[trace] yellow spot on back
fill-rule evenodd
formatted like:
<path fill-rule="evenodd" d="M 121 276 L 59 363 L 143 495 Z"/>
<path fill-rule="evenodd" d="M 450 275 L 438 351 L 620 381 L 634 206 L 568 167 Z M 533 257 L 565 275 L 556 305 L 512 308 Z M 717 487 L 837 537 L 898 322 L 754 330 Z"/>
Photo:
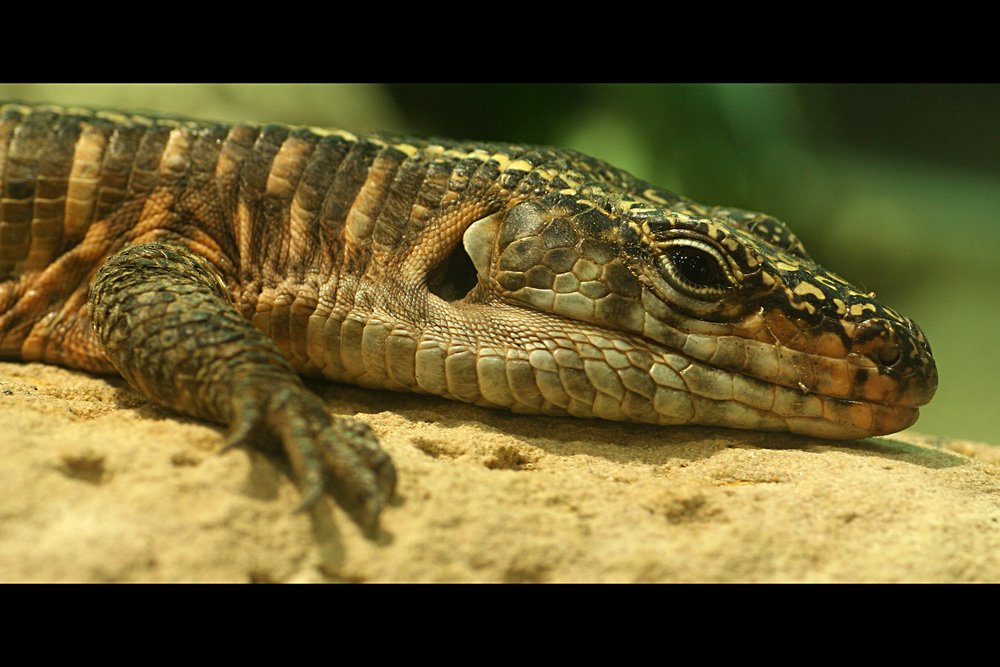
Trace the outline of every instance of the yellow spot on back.
<path fill-rule="evenodd" d="M 816 310 L 814 306 L 811 303 L 802 301 L 792 301 L 791 303 L 795 308 L 806 311 L 810 314 L 815 314 Z"/>
<path fill-rule="evenodd" d="M 4 104 L 5 105 L 0 106 L 0 112 L 7 112 L 8 110 L 12 110 L 20 114 L 25 115 L 30 114 L 33 109 L 33 107 L 28 106 L 14 103 Z"/>
<path fill-rule="evenodd" d="M 492 156 L 489 160 L 495 161 L 500 171 L 505 171 L 510 163 L 510 158 L 506 155 L 498 153 Z"/>
<path fill-rule="evenodd" d="M 875 311 L 876 309 L 874 305 L 868 303 L 864 304 L 855 304 L 851 306 L 850 310 L 850 314 L 854 316 L 858 316 L 863 314 L 865 310 Z"/>
<path fill-rule="evenodd" d="M 577 188 L 579 187 L 579 182 L 573 178 L 567 173 L 563 173 L 561 176 L 562 180 L 567 183 L 570 187 Z"/>
<path fill-rule="evenodd" d="M 161 155 L 159 174 L 169 177 L 186 170 L 188 163 L 190 148 L 189 138 L 185 132 L 179 128 L 171 131 L 169 137 Z"/>
<path fill-rule="evenodd" d="M 810 294 L 821 300 L 825 299 L 825 295 L 821 290 L 811 283 L 807 282 L 800 282 L 793 290 L 794 294 L 803 295 Z"/>
<path fill-rule="evenodd" d="M 834 274 L 828 274 L 824 275 L 816 275 L 813 279 L 817 282 L 827 285 L 834 288 L 838 287 L 837 282 L 841 285 L 847 285 L 848 283 Z"/>
<path fill-rule="evenodd" d="M 790 264 L 780 261 L 776 262 L 776 268 L 781 271 L 786 271 L 790 272 L 795 271 L 799 269 L 799 264 Z"/>
<path fill-rule="evenodd" d="M 119 113 L 111 111 L 99 111 L 94 113 L 95 117 L 105 119 L 118 124 L 130 124 L 129 121 L 132 120 L 129 116 Z"/>
<path fill-rule="evenodd" d="M 347 131 L 338 129 L 330 131 L 330 134 L 338 136 L 350 142 L 358 142 L 359 138 L 355 135 Z"/>
<path fill-rule="evenodd" d="M 417 148 L 409 144 L 395 144 L 394 148 L 405 154 L 409 157 L 412 157 L 418 152 Z"/>
<path fill-rule="evenodd" d="M 657 194 L 655 190 L 651 189 L 647 189 L 642 193 L 645 198 L 665 206 L 669 202 Z"/>

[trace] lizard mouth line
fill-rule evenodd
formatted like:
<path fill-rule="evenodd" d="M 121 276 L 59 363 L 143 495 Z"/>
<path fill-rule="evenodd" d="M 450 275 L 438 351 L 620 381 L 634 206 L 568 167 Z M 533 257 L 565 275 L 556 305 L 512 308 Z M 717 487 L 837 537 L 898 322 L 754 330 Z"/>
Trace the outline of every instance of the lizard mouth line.
<path fill-rule="evenodd" d="M 478 304 L 484 316 L 503 328 L 515 321 L 531 321 L 533 330 L 549 332 L 541 341 L 526 347 L 512 340 L 506 344 L 524 349 L 531 358 L 536 353 L 547 358 L 550 368 L 558 371 L 555 351 L 567 347 L 567 355 L 605 365 L 600 373 L 586 372 L 593 389 L 606 393 L 616 387 L 600 380 L 604 374 L 624 378 L 625 374 L 634 373 L 645 376 L 647 387 L 655 384 L 654 393 L 663 390 L 688 394 L 690 399 L 661 402 L 651 399 L 661 417 L 677 417 L 680 421 L 659 423 L 705 423 L 700 414 L 716 409 L 741 417 L 731 420 L 742 427 L 763 430 L 784 430 L 839 439 L 866 437 L 898 431 L 914 423 L 919 413 L 916 406 L 899 401 L 885 401 L 813 391 L 790 378 L 785 381 L 767 380 L 745 371 L 712 363 L 638 333 L 591 322 L 573 321 L 522 304 L 494 302 L 491 306 Z M 787 423 L 787 428 L 768 427 L 763 423 Z M 637 360 L 629 370 L 627 358 Z M 563 341 L 576 341 L 571 345 L 563 345 Z M 679 415 L 691 415 L 686 422 Z M 848 373 L 846 360 L 842 367 Z"/>
<path fill-rule="evenodd" d="M 682 351 L 665 346 L 654 340 L 631 334 L 630 337 L 641 340 L 648 345 L 657 347 L 664 353 L 681 357 L 694 364 L 713 369 L 722 373 L 727 373 L 769 386 L 776 387 L 795 393 L 804 397 L 816 397 L 822 400 L 838 401 L 850 404 L 868 405 L 886 408 L 915 409 L 919 407 L 902 402 L 886 401 L 879 401 L 858 397 L 841 396 L 815 391 L 802 384 L 796 384 L 764 379 L 749 373 L 719 365 L 700 359 Z M 812 357 L 821 357 L 821 355 L 808 355 Z"/>
<path fill-rule="evenodd" d="M 683 358 L 688 363 L 735 376 L 740 376 L 754 382 L 781 388 L 805 396 L 813 396 L 824 399 L 891 408 L 916 408 L 923 404 L 913 404 L 902 401 L 881 401 L 859 397 L 853 397 L 815 391 L 804 384 L 795 380 L 781 381 L 764 379 L 752 373 L 708 361 L 697 357 L 689 353 L 632 331 L 611 327 L 598 323 L 577 321 L 573 323 L 575 330 L 587 329 L 591 333 L 599 335 L 611 340 L 617 339 L 636 348 L 648 348 L 659 356 L 665 358 L 672 355 Z M 779 350 L 785 349 L 808 358 L 841 361 L 836 358 L 807 353 L 780 345 L 772 344 L 768 346 Z M 530 312 L 539 314 L 544 317 L 561 319 L 557 315 L 525 306 L 516 302 L 507 304 L 522 312 Z M 547 322 L 554 331 L 559 330 L 554 322 Z M 876 368 L 869 368 L 870 372 L 877 372 Z M 845 370 L 849 365 L 845 362 Z"/>

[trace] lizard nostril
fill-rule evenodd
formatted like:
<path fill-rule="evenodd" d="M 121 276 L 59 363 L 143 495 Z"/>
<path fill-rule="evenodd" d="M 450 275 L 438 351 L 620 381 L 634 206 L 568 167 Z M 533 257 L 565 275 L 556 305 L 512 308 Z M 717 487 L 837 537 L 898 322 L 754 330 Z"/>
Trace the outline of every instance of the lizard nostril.
<path fill-rule="evenodd" d="M 890 367 L 897 363 L 901 357 L 901 352 L 898 346 L 894 345 L 885 345 L 877 354 L 878 361 L 885 366 Z"/>

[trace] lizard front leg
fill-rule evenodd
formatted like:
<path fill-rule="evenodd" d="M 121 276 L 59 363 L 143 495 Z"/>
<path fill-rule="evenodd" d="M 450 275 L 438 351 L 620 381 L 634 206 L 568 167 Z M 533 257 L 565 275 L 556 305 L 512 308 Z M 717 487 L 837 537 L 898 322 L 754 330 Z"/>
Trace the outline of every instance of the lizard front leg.
<path fill-rule="evenodd" d="M 370 536 L 376 532 L 381 508 L 392 494 L 396 477 L 394 466 L 368 425 L 350 417 L 331 417 L 322 401 L 307 389 L 275 344 L 237 313 L 221 277 L 206 259 L 182 247 L 152 243 L 130 247 L 109 259 L 96 275 L 89 293 L 88 310 L 102 348 L 117 370 L 139 391 L 167 408 L 228 426 L 227 448 L 244 444 L 272 445 L 279 442 L 291 463 L 303 500 L 300 510 L 310 508 L 335 479 L 356 507 L 350 508 L 355 519 Z"/>

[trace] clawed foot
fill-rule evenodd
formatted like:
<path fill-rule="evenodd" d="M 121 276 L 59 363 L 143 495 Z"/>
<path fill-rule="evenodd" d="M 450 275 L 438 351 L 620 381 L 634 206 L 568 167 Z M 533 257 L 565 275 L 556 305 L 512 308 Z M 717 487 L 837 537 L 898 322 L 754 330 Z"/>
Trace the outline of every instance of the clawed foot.
<path fill-rule="evenodd" d="M 377 438 L 368 424 L 350 417 L 329 417 L 322 401 L 296 380 L 279 388 L 246 382 L 234 398 L 235 409 L 226 449 L 247 444 L 273 444 L 278 441 L 291 463 L 303 498 L 299 511 L 309 510 L 325 492 L 329 492 L 371 538 L 377 533 L 379 515 L 385 503 L 391 499 L 396 483 L 396 471 L 389 456 L 380 448 Z"/>
<path fill-rule="evenodd" d="M 112 257 L 99 271 L 90 290 L 88 309 L 99 343 L 113 365 L 135 387 L 160 404 L 189 415 L 229 425 L 227 448 L 245 444 L 279 445 L 288 456 L 303 496 L 302 511 L 311 508 L 325 491 L 330 492 L 370 537 L 376 535 L 380 510 L 393 494 L 396 471 L 368 425 L 353 418 L 330 418 L 322 401 L 307 389 L 274 343 L 235 312 L 223 279 L 207 260 L 184 247 L 152 243 L 133 246 Z"/>

